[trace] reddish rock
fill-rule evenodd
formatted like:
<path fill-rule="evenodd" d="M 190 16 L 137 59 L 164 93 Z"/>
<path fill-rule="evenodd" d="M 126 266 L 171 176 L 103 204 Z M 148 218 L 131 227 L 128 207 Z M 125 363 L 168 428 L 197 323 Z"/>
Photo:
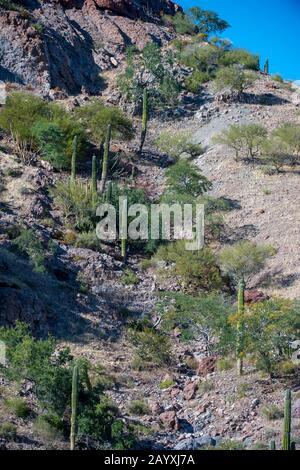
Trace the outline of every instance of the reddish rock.
<path fill-rule="evenodd" d="M 171 398 L 175 398 L 180 394 L 181 390 L 177 387 L 173 387 L 170 392 L 170 394 Z"/>
<path fill-rule="evenodd" d="M 217 357 L 208 357 L 200 360 L 198 364 L 197 375 L 200 376 L 204 377 L 209 374 L 214 372 L 216 367 Z"/>
<path fill-rule="evenodd" d="M 198 383 L 196 382 L 189 382 L 184 388 L 183 393 L 184 395 L 184 399 L 188 401 L 194 399 L 198 388 Z"/>
<path fill-rule="evenodd" d="M 179 429 L 179 425 L 177 416 L 175 411 L 167 411 L 160 414 L 159 418 L 164 427 L 165 428 L 171 430 L 177 430 Z"/>
<path fill-rule="evenodd" d="M 248 303 L 255 303 L 264 301 L 269 299 L 269 296 L 258 290 L 246 290 L 245 293 L 245 302 Z"/>
<path fill-rule="evenodd" d="M 150 404 L 150 407 L 152 414 L 156 416 L 162 414 L 164 410 L 162 406 L 163 405 L 161 405 L 157 402 Z"/>

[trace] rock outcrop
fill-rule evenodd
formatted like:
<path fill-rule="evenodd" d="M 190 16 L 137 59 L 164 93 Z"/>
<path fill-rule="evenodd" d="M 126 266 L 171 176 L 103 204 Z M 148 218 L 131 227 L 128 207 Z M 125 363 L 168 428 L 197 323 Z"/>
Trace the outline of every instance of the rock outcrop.
<path fill-rule="evenodd" d="M 45 0 L 39 3 L 31 4 L 26 12 L 12 11 L 0 8 L 0 80 L 14 82 L 33 87 L 48 96 L 51 88 L 61 89 L 67 94 L 76 94 L 83 91 L 93 94 L 98 94 L 102 86 L 101 71 L 117 66 L 123 60 L 126 47 L 133 44 L 141 48 L 150 40 L 164 45 L 174 34 L 161 24 L 161 13 L 174 14 L 179 7 L 169 0 L 150 1 L 116 0 Z"/>

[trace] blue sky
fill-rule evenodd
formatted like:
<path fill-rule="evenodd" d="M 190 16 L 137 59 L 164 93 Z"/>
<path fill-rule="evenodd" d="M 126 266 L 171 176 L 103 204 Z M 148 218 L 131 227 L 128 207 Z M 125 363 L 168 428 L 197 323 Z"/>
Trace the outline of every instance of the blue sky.
<path fill-rule="evenodd" d="M 213 10 L 217 12 L 232 25 L 223 35 L 232 40 L 235 47 L 243 47 L 260 54 L 262 63 L 268 56 L 270 63 L 270 73 L 280 73 L 285 79 L 296 80 L 300 80 L 300 0 L 253 0 L 249 1 L 243 0 L 176 0 L 185 9 L 197 5 L 205 9 Z"/>

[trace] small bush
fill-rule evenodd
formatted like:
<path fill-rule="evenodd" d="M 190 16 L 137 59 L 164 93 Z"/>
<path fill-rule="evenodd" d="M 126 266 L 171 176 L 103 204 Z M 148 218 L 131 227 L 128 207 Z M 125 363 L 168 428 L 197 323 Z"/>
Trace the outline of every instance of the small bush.
<path fill-rule="evenodd" d="M 284 414 L 282 409 L 275 405 L 270 405 L 263 407 L 261 411 L 263 416 L 270 421 L 282 419 L 284 416 Z"/>
<path fill-rule="evenodd" d="M 200 395 L 200 396 L 213 390 L 214 390 L 215 386 L 214 386 L 213 382 L 206 380 L 202 382 L 201 382 L 198 387 L 198 395 Z"/>
<path fill-rule="evenodd" d="M 129 268 L 126 268 L 121 278 L 121 282 L 125 284 L 126 285 L 135 285 L 139 283 L 139 279 L 137 275 Z"/>
<path fill-rule="evenodd" d="M 165 380 L 161 382 L 160 381 L 159 387 L 161 390 L 165 390 L 170 388 L 174 386 L 175 384 L 175 382 L 171 379 L 167 379 Z"/>
<path fill-rule="evenodd" d="M 84 248 L 89 249 L 95 251 L 100 251 L 101 249 L 101 243 L 96 234 L 94 230 L 90 232 L 83 232 L 77 235 L 75 243 L 75 246 L 79 248 Z"/>
<path fill-rule="evenodd" d="M 43 439 L 47 441 L 54 441 L 62 437 L 63 433 L 63 424 L 61 420 L 54 415 L 47 414 L 49 415 L 44 415 L 38 416 L 33 425 L 33 432 L 37 435 Z"/>
<path fill-rule="evenodd" d="M 217 369 L 220 371 L 228 371 L 233 369 L 234 367 L 234 362 L 232 358 L 222 358 L 217 361 Z"/>
<path fill-rule="evenodd" d="M 200 144 L 193 143 L 192 140 L 193 137 L 191 133 L 186 131 L 180 131 L 166 130 L 161 132 L 159 136 L 155 142 L 159 149 L 163 152 L 174 157 L 175 158 L 179 158 L 183 154 L 188 154 L 191 158 L 195 158 L 203 153 L 203 150 Z"/>
<path fill-rule="evenodd" d="M 171 345 L 168 337 L 150 327 L 145 327 L 140 331 L 136 329 L 129 329 L 129 337 L 135 348 L 134 365 L 140 367 L 145 367 L 155 365 L 166 365 L 170 364 L 172 359 L 171 352 Z"/>
<path fill-rule="evenodd" d="M 16 426 L 10 423 L 2 423 L 4 424 L 0 424 L 0 438 L 5 439 L 11 440 L 15 440 L 15 439 L 17 435 L 17 430 Z"/>
<path fill-rule="evenodd" d="M 235 65 L 240 65 L 244 66 L 244 68 L 255 71 L 259 71 L 259 56 L 255 55 L 244 49 L 232 49 L 234 50 L 227 51 L 222 57 L 220 61 L 221 64 L 227 67 Z"/>
<path fill-rule="evenodd" d="M 208 72 L 203 72 L 198 70 L 194 70 L 190 76 L 185 80 L 185 86 L 187 90 L 188 91 L 196 94 L 200 91 L 201 85 L 210 81 L 212 77 L 211 76 Z"/>
<path fill-rule="evenodd" d="M 225 440 L 215 448 L 216 450 L 227 451 L 234 451 L 243 450 L 244 448 L 242 442 L 231 440 Z"/>
<path fill-rule="evenodd" d="M 128 412 L 131 414 L 140 416 L 149 414 L 150 410 L 148 405 L 145 401 L 140 399 L 141 400 L 134 400 L 129 403 L 128 408 Z"/>
<path fill-rule="evenodd" d="M 22 418 L 26 418 L 30 413 L 30 409 L 24 399 L 16 397 L 17 398 L 11 398 L 6 400 L 5 403 L 6 407 L 16 415 L 17 417 Z"/>
<path fill-rule="evenodd" d="M 285 360 L 287 361 L 283 361 L 278 364 L 275 370 L 279 375 L 292 375 L 296 373 L 297 367 L 291 360 Z"/>
<path fill-rule="evenodd" d="M 222 68 L 217 71 L 216 76 L 214 83 L 215 88 L 218 92 L 228 88 L 241 94 L 257 80 L 257 75 L 253 72 L 248 71 L 244 72 L 241 68 L 234 66 Z"/>
<path fill-rule="evenodd" d="M 33 230 L 26 229 L 21 231 L 20 235 L 14 239 L 14 244 L 17 248 L 20 253 L 27 255 L 34 268 L 35 272 L 45 272 L 45 251 L 43 246 L 40 240 L 35 234 Z"/>

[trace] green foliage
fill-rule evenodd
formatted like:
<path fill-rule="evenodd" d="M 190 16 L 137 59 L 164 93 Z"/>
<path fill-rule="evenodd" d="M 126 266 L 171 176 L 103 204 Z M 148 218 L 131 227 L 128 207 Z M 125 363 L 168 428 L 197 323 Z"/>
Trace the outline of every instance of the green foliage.
<path fill-rule="evenodd" d="M 274 74 L 272 77 L 273 80 L 280 83 L 284 83 L 284 80 L 280 74 Z"/>
<path fill-rule="evenodd" d="M 241 94 L 257 80 L 257 76 L 254 72 L 248 71 L 243 71 L 240 67 L 236 66 L 232 66 L 219 69 L 216 74 L 216 78 L 214 82 L 214 86 L 217 91 L 221 91 L 225 89 L 229 89 L 238 93 Z"/>
<path fill-rule="evenodd" d="M 161 271 L 161 274 L 171 278 L 177 277 L 181 282 L 183 289 L 192 292 L 201 290 L 205 291 L 218 290 L 222 287 L 222 281 L 219 269 L 216 262 L 216 258 L 212 251 L 207 247 L 202 248 L 201 250 L 191 251 L 186 250 L 185 241 L 180 239 L 179 241 L 163 245 L 159 248 L 155 256 L 156 261 L 164 261 L 170 265 L 169 269 Z"/>
<path fill-rule="evenodd" d="M 11 133 L 16 140 L 27 143 L 31 142 L 33 138 L 32 131 L 33 126 L 39 121 L 46 119 L 50 117 L 50 113 L 48 104 L 40 98 L 29 93 L 17 92 L 12 92 L 7 98 L 5 106 L 1 109 L 0 116 L 0 127 L 7 132 Z"/>
<path fill-rule="evenodd" d="M 63 433 L 63 424 L 62 419 L 52 414 L 47 414 L 38 416 L 33 424 L 33 432 L 40 437 L 46 441 L 52 442 L 62 437 Z"/>
<path fill-rule="evenodd" d="M 32 131 L 33 138 L 34 138 L 43 158 L 54 166 L 54 168 L 60 169 L 67 168 L 69 163 L 66 153 L 66 149 L 65 136 L 63 131 L 57 124 L 50 122 L 39 121 L 33 126 Z"/>
<path fill-rule="evenodd" d="M 203 153 L 203 150 L 200 144 L 193 143 L 192 138 L 193 138 L 192 133 L 185 131 L 175 131 L 170 129 L 161 132 L 157 138 L 155 139 L 155 143 L 161 151 L 167 154 L 172 156 L 177 159 L 183 154 L 188 154 L 192 158 L 197 157 Z"/>
<path fill-rule="evenodd" d="M 262 162 L 266 169 L 271 168 L 275 173 L 279 173 L 285 165 L 290 163 L 291 160 L 289 148 L 288 144 L 286 143 L 278 137 L 274 136 L 271 136 L 263 142 L 261 154 L 260 158 Z"/>
<path fill-rule="evenodd" d="M 17 427 L 14 425 L 10 423 L 1 423 L 0 426 L 0 438 L 10 440 L 15 440 L 15 439 L 17 436 Z"/>
<path fill-rule="evenodd" d="M 101 251 L 101 243 L 99 239 L 97 237 L 95 230 L 94 231 L 86 232 L 79 233 L 76 238 L 75 245 L 76 247 L 89 249 L 95 251 Z"/>
<path fill-rule="evenodd" d="M 203 72 L 198 70 L 194 70 L 190 76 L 185 80 L 185 86 L 187 90 L 189 92 L 197 94 L 200 90 L 202 84 L 206 83 L 211 79 L 211 75 L 207 72 Z"/>
<path fill-rule="evenodd" d="M 262 414 L 267 420 L 272 421 L 282 419 L 284 416 L 282 409 L 277 406 L 273 404 L 272 405 L 268 405 L 262 408 Z"/>
<path fill-rule="evenodd" d="M 217 349 L 221 353 L 225 353 L 233 338 L 232 329 L 228 321 L 230 309 L 222 297 L 212 294 L 205 296 L 194 296 L 181 293 L 172 293 L 164 292 L 160 294 L 160 300 L 158 304 L 158 309 L 165 312 L 162 316 L 162 328 L 168 332 L 173 331 L 177 326 L 184 336 L 187 332 L 190 340 L 199 340 L 204 341 L 208 354 Z M 215 337 L 219 337 L 218 344 L 214 341 Z"/>
<path fill-rule="evenodd" d="M 233 358 L 228 358 L 224 357 L 226 358 L 222 358 L 217 361 L 217 369 L 220 371 L 228 371 L 233 369 L 234 367 L 234 363 L 232 359 Z"/>
<path fill-rule="evenodd" d="M 142 127 L 141 136 L 140 147 L 139 151 L 142 152 L 147 132 L 148 121 L 149 117 L 148 95 L 148 91 L 146 87 L 143 92 L 142 114 Z"/>
<path fill-rule="evenodd" d="M 141 416 L 149 414 L 150 411 L 149 406 L 144 400 L 140 399 L 136 400 L 132 400 L 129 404 L 128 407 L 128 411 L 130 414 L 137 415 Z"/>
<path fill-rule="evenodd" d="M 6 400 L 5 401 L 5 405 L 7 409 L 14 413 L 16 417 L 21 418 L 26 418 L 30 413 L 30 409 L 26 402 L 23 398 L 17 397 L 13 398 L 10 398 Z"/>
<path fill-rule="evenodd" d="M 257 245 L 249 241 L 241 241 L 230 247 L 222 249 L 219 255 L 221 265 L 225 272 L 229 274 L 236 282 L 241 279 L 247 280 L 250 276 L 258 272 L 263 269 L 268 258 L 275 254 L 275 250 L 271 246 L 265 245 Z"/>
<path fill-rule="evenodd" d="M 10 379 L 15 381 L 30 380 L 34 385 L 34 390 L 38 398 L 42 402 L 48 407 L 59 413 L 63 412 L 69 400 L 71 388 L 71 369 L 66 367 L 70 360 L 69 351 L 65 348 L 56 354 L 56 342 L 51 338 L 44 340 L 35 340 L 30 334 L 27 326 L 18 322 L 14 329 L 4 328 L 0 328 L 0 339 L 5 342 L 7 349 L 7 355 L 8 365 L 2 368 L 2 372 Z"/>
<path fill-rule="evenodd" d="M 1 373 L 8 379 L 20 383 L 26 379 L 33 384 L 35 394 L 46 413 L 43 419 L 43 424 L 39 423 L 36 430 L 48 434 L 49 427 L 45 425 L 45 419 L 51 427 L 64 431 L 61 418 L 70 406 L 74 362 L 67 349 L 57 348 L 57 343 L 52 337 L 45 340 L 37 340 L 32 337 L 26 325 L 17 323 L 15 328 L 0 328 L 0 340 L 4 341 L 7 347 L 7 364 L 1 367 Z M 87 370 L 88 365 L 85 361 L 79 360 L 78 365 L 78 432 L 80 437 L 95 439 L 101 443 L 109 442 L 114 446 L 121 446 L 132 445 L 133 440 L 132 433 L 124 426 L 117 425 L 118 417 L 118 409 L 113 403 L 103 392 L 103 386 L 100 381 L 94 386 L 88 381 Z"/>
<path fill-rule="evenodd" d="M 207 77 L 209 79 L 213 77 L 219 65 L 220 59 L 223 54 L 223 50 L 216 46 L 211 44 L 205 46 L 197 44 L 192 43 L 192 44 L 187 45 L 179 55 L 179 61 L 183 64 L 194 69 L 194 71 L 201 72 L 203 77 Z"/>
<path fill-rule="evenodd" d="M 131 120 L 126 117 L 122 111 L 115 107 L 107 106 L 98 100 L 92 100 L 86 105 L 77 109 L 74 115 L 77 117 L 84 127 L 88 129 L 89 135 L 92 142 L 99 145 L 104 143 L 107 133 L 108 125 L 111 125 L 111 134 L 113 139 L 131 140 L 134 136 L 134 132 Z"/>
<path fill-rule="evenodd" d="M 243 329 L 243 344 L 244 352 L 252 355 L 256 362 L 257 368 L 273 375 L 276 371 L 279 362 L 289 359 L 291 354 L 290 347 L 290 343 L 299 338 L 299 307 L 297 302 L 281 299 L 274 299 L 258 303 L 248 307 L 245 311 L 242 321 Z M 235 325 L 242 320 L 234 315 L 231 319 L 231 324 Z"/>
<path fill-rule="evenodd" d="M 230 125 L 228 129 L 223 130 L 220 134 L 214 137 L 214 142 L 225 145 L 235 150 L 236 161 L 238 160 L 242 151 L 250 161 L 252 160 L 260 154 L 265 143 L 267 135 L 267 131 L 265 127 L 260 124 L 254 123 L 249 124 L 236 124 Z"/>
<path fill-rule="evenodd" d="M 129 268 L 126 268 L 121 278 L 122 283 L 123 283 L 126 285 L 135 285 L 139 283 L 139 279 L 133 270 Z"/>
<path fill-rule="evenodd" d="M 197 166 L 191 162 L 185 159 L 181 159 L 175 164 L 170 167 L 166 170 L 166 180 L 167 188 L 163 197 L 163 202 L 186 203 L 194 203 L 196 199 L 203 195 L 206 192 L 211 189 L 212 185 L 210 181 L 204 176 L 200 172 Z"/>
<path fill-rule="evenodd" d="M 72 153 L 72 144 L 75 135 L 78 135 L 78 151 L 80 156 L 83 156 L 87 146 L 85 131 L 77 121 L 73 119 L 72 115 L 56 103 L 49 103 L 30 93 L 14 92 L 8 95 L 5 106 L 1 109 L 0 116 L 0 127 L 6 132 L 11 134 L 19 149 L 31 151 L 40 152 L 42 157 L 59 169 L 69 167 Z"/>
<path fill-rule="evenodd" d="M 171 379 L 166 379 L 161 382 L 160 381 L 159 387 L 161 390 L 165 390 L 170 388 L 174 386 L 175 384 L 175 382 Z"/>
<path fill-rule="evenodd" d="M 139 368 L 145 368 L 149 366 L 157 366 L 168 365 L 172 362 L 171 345 L 168 337 L 156 330 L 151 326 L 138 325 L 138 327 L 133 326 L 129 330 L 129 338 L 135 348 L 134 363 L 139 364 Z"/>
<path fill-rule="evenodd" d="M 244 448 L 243 443 L 239 441 L 229 440 L 225 440 L 216 448 L 215 449 L 215 450 L 226 451 L 239 451 L 244 450 Z"/>
<path fill-rule="evenodd" d="M 180 89 L 180 87 L 173 75 L 170 65 L 174 62 L 171 54 L 163 54 L 160 47 L 156 43 L 148 42 L 142 51 L 138 51 L 134 46 L 127 49 L 127 65 L 124 73 L 119 75 L 117 84 L 120 90 L 127 100 L 136 105 L 141 106 L 143 101 L 144 90 L 147 89 L 148 101 L 150 108 L 152 109 L 175 105 Z"/>
<path fill-rule="evenodd" d="M 38 237 L 37 237 L 32 229 L 25 229 L 20 232 L 18 237 L 13 240 L 14 245 L 15 245 L 20 253 L 28 257 L 33 267 L 36 272 L 45 272 L 45 263 L 46 259 L 45 254 L 45 250 L 42 243 Z"/>
<path fill-rule="evenodd" d="M 200 33 L 207 35 L 214 33 L 221 32 L 225 31 L 230 25 L 224 20 L 220 18 L 218 14 L 212 11 L 205 10 L 199 7 L 192 7 L 186 13 L 178 12 L 173 16 L 165 16 L 164 19 L 167 24 L 172 24 L 175 29 L 176 33 L 181 34 L 185 34 L 192 35 Z"/>
<path fill-rule="evenodd" d="M 75 450 L 75 446 L 77 431 L 77 424 L 78 404 L 78 400 L 79 378 L 79 371 L 78 364 L 75 364 L 73 369 L 72 382 L 71 405 L 71 419 L 70 442 L 70 450 Z"/>
<path fill-rule="evenodd" d="M 94 191 L 86 184 L 79 180 L 72 182 L 58 181 L 55 187 L 52 191 L 55 203 L 63 213 L 66 220 L 71 222 L 73 227 L 80 232 L 88 233 L 93 231 L 96 225 L 96 209 L 100 202 L 100 197 L 95 195 Z"/>
<path fill-rule="evenodd" d="M 226 51 L 220 59 L 220 65 L 225 65 L 223 66 L 229 67 L 235 65 L 242 65 L 246 69 L 255 71 L 259 71 L 259 56 L 255 55 L 244 49 L 231 49 L 233 50 Z"/>
<path fill-rule="evenodd" d="M 285 145 L 287 146 L 289 152 L 291 163 L 290 161 L 291 165 L 296 165 L 300 160 L 300 125 L 292 123 L 285 123 L 279 127 L 273 132 L 273 136 L 281 141 Z"/>

